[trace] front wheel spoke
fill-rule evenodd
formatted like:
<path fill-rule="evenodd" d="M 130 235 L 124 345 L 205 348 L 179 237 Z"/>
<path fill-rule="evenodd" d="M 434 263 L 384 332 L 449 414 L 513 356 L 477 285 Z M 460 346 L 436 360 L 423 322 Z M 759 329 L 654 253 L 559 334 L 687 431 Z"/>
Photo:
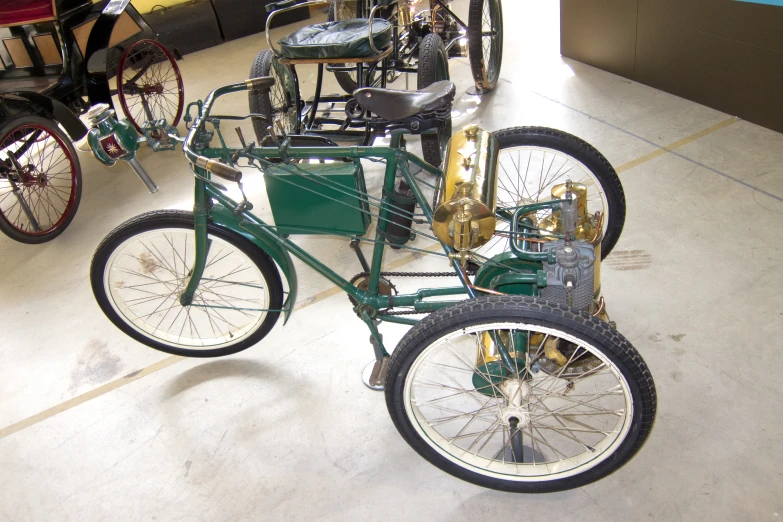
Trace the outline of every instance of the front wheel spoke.
<path fill-rule="evenodd" d="M 237 330 L 241 329 L 236 325 L 227 320 L 218 310 L 214 308 L 210 308 L 211 311 L 221 320 L 225 323 Z M 203 298 L 199 296 L 199 299 L 203 302 Z"/>
<path fill-rule="evenodd" d="M 240 308 L 232 304 L 219 294 L 215 293 L 208 289 L 203 289 L 200 294 L 201 300 L 206 300 L 204 294 L 207 293 L 214 295 L 218 298 L 212 301 L 225 304 L 224 305 L 228 308 L 238 312 L 244 315 L 249 318 L 252 316 L 244 311 Z M 229 296 L 234 299 L 251 303 L 255 303 L 251 300 L 236 298 Z"/>

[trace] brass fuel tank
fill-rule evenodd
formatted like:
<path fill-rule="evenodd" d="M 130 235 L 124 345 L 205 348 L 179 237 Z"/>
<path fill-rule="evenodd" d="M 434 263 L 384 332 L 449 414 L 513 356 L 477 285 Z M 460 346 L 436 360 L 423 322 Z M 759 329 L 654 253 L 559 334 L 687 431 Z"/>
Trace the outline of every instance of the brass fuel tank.
<path fill-rule="evenodd" d="M 478 247 L 489 241 L 494 234 L 496 223 L 497 166 L 499 147 L 497 140 L 491 133 L 474 125 L 469 125 L 452 136 L 447 145 L 444 173 L 435 207 L 432 227 L 435 234 L 442 242 L 459 251 L 464 251 Z"/>

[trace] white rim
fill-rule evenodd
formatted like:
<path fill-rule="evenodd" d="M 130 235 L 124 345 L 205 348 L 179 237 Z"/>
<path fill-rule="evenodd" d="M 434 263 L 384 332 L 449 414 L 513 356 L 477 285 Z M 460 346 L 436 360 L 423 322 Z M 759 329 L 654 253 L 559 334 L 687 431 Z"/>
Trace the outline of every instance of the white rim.
<path fill-rule="evenodd" d="M 609 458 L 624 441 L 631 427 L 634 407 L 628 383 L 617 367 L 603 353 L 584 341 L 555 329 L 520 323 L 496 322 L 458 330 L 442 336 L 433 342 L 416 358 L 407 375 L 403 392 L 405 411 L 418 435 L 437 453 L 461 467 L 482 475 L 517 482 L 536 482 L 566 478 L 585 472 Z M 474 378 L 476 367 L 478 334 L 490 330 L 517 330 L 540 334 L 541 343 L 527 351 L 527 361 L 535 360 L 548 338 L 559 338 L 576 346 L 569 361 L 563 368 L 574 367 L 577 359 L 585 360 L 586 354 L 594 357 L 592 369 L 570 379 L 573 383 L 567 391 L 569 380 L 550 372 L 521 370 L 518 375 L 529 377 L 530 396 L 520 408 L 527 411 L 529 423 L 522 431 L 523 462 L 509 455 L 511 443 L 509 426 L 503 418 L 508 416 L 509 404 L 496 385 L 492 387 L 492 397 L 476 391 Z"/>
<path fill-rule="evenodd" d="M 193 349 L 215 349 L 231 346 L 251 335 L 261 326 L 268 313 L 270 299 L 264 276 L 254 262 L 235 246 L 216 236 L 210 236 L 211 243 L 204 275 L 194 297 L 193 306 L 184 307 L 179 304 L 179 296 L 189 279 L 188 274 L 195 256 L 193 230 L 178 228 L 154 230 L 133 236 L 120 244 L 109 257 L 103 275 L 104 290 L 113 309 L 125 323 L 144 336 L 173 347 Z"/>

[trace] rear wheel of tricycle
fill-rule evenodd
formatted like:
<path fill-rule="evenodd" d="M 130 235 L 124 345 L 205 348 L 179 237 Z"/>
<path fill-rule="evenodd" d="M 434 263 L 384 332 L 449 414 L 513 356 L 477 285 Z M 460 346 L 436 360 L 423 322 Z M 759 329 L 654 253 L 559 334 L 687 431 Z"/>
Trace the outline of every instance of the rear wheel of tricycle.
<path fill-rule="evenodd" d="M 120 330 L 145 345 L 170 354 L 193 357 L 215 357 L 236 353 L 257 343 L 271 330 L 281 312 L 283 290 L 279 273 L 270 257 L 249 241 L 235 233 L 212 224 L 208 225 L 210 244 L 205 270 L 191 305 L 182 306 L 180 296 L 188 282 L 195 257 L 194 215 L 189 211 L 157 211 L 141 215 L 126 222 L 110 233 L 97 248 L 91 267 L 91 283 L 94 295 L 103 312 Z"/>
<path fill-rule="evenodd" d="M 618 240 L 623 229 L 626 212 L 626 201 L 621 182 L 613 167 L 601 153 L 582 139 L 560 130 L 540 127 L 516 127 L 493 132 L 499 143 L 497 201 L 498 210 L 539 202 L 551 200 L 553 188 L 563 185 L 566 181 L 581 184 L 586 192 L 586 213 L 592 216 L 597 212 L 601 212 L 601 259 L 605 258 L 611 251 Z M 509 250 L 508 238 L 498 235 L 474 251 L 485 258 Z M 546 225 L 554 222 L 551 209 L 543 209 L 530 216 L 537 226 L 548 230 L 552 228 Z M 498 218 L 496 229 L 502 231 L 510 230 L 510 220 Z"/>
<path fill-rule="evenodd" d="M 286 65 L 279 64 L 275 61 L 273 53 L 269 50 L 264 50 L 257 55 L 251 68 L 250 78 L 270 76 L 275 79 L 275 83 L 269 90 L 252 90 L 248 92 L 250 113 L 263 115 L 263 117 L 253 117 L 252 121 L 255 134 L 259 144 L 269 133 L 266 127 L 273 126 L 275 133 L 280 133 L 280 127 L 288 134 L 297 134 L 300 124 L 296 107 L 295 87 L 292 74 Z"/>
<path fill-rule="evenodd" d="M 0 131 L 0 231 L 17 241 L 32 244 L 44 243 L 60 235 L 71 222 L 79 205 L 82 188 L 80 164 L 69 138 L 52 121 L 36 116 L 25 116 L 8 122 Z"/>
<path fill-rule="evenodd" d="M 430 314 L 407 333 L 392 354 L 385 383 L 386 405 L 401 436 L 425 459 L 447 473 L 481 486 L 505 491 L 535 493 L 556 491 L 583 486 L 616 471 L 637 453 L 651 432 L 656 410 L 656 393 L 652 377 L 640 355 L 622 335 L 601 320 L 557 304 L 521 296 L 492 296 L 468 300 Z M 547 358 L 553 348 L 562 356 L 560 361 Z"/>
<path fill-rule="evenodd" d="M 486 92 L 495 88 L 498 80 L 502 61 L 503 39 L 503 27 L 502 10 L 500 0 L 470 0 L 467 35 L 468 41 L 468 54 L 475 85 L 479 92 Z"/>
<path fill-rule="evenodd" d="M 139 133 L 145 122 L 163 119 L 171 126 L 176 126 L 182 114 L 184 103 L 184 88 L 182 78 L 175 58 L 167 48 L 155 40 L 143 39 L 132 43 L 123 53 L 119 63 L 117 75 L 117 92 L 122 110 Z"/>
<path fill-rule="evenodd" d="M 421 41 L 419 53 L 417 88 L 422 89 L 438 81 L 449 79 L 448 57 L 442 39 L 436 33 L 429 33 Z M 451 136 L 452 125 L 450 116 L 445 125 L 434 133 L 420 135 L 423 153 L 423 157 L 427 162 L 436 167 L 441 165 L 447 143 Z"/>

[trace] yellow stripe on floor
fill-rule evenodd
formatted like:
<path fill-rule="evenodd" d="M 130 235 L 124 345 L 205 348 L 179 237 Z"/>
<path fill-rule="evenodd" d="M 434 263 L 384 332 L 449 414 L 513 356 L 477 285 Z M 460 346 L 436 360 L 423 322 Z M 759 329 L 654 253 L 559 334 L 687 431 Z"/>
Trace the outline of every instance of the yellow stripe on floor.
<path fill-rule="evenodd" d="M 691 135 L 658 149 L 636 159 L 622 165 L 615 169 L 618 174 L 638 166 L 678 148 L 682 147 L 692 142 L 729 126 L 741 120 L 733 117 Z"/>

